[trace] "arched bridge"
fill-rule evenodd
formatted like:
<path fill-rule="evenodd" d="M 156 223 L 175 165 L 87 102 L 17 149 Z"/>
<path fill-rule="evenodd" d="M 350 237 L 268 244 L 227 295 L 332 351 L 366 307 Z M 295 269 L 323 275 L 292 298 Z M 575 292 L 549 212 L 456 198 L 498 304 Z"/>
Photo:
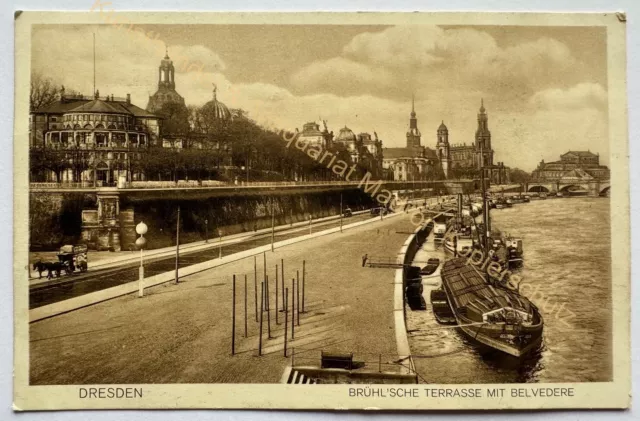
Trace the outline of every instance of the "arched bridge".
<path fill-rule="evenodd" d="M 590 196 L 605 196 L 609 194 L 610 190 L 610 180 L 565 180 L 567 181 L 535 182 L 530 182 L 525 184 L 525 191 L 530 192 L 544 192 L 549 193 L 577 191 L 585 191 Z"/>

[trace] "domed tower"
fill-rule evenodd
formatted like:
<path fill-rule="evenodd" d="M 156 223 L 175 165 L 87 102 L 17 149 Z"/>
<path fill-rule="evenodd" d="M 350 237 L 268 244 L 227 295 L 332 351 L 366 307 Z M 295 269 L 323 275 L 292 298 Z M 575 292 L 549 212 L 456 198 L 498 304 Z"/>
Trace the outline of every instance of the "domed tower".
<path fill-rule="evenodd" d="M 342 144 L 346 149 L 350 155 L 354 163 L 358 162 L 360 157 L 359 152 L 357 145 L 357 136 L 351 129 L 346 126 L 340 129 L 339 133 L 335 139 L 333 144 Z"/>
<path fill-rule="evenodd" d="M 445 177 L 448 177 L 448 171 L 450 158 L 449 157 L 449 152 L 448 129 L 442 120 L 442 124 L 438 127 L 437 134 L 437 143 L 436 148 L 439 160 L 441 164 Z"/>
<path fill-rule="evenodd" d="M 491 148 L 491 134 L 488 128 L 488 117 L 484 106 L 483 99 L 481 99 L 481 106 L 477 117 L 478 125 L 475 136 L 475 150 L 478 168 L 493 165 L 493 152 Z"/>
<path fill-rule="evenodd" d="M 174 103 L 186 107 L 184 99 L 175 89 L 175 69 L 172 60 L 169 58 L 167 49 L 165 56 L 160 63 L 158 77 L 158 88 L 154 95 L 149 97 L 149 101 L 146 110 L 153 113 L 157 112 L 162 109 L 165 104 L 170 103 Z"/>
<path fill-rule="evenodd" d="M 217 86 L 213 83 L 213 98 L 201 108 L 201 114 L 203 126 L 208 129 L 216 129 L 228 123 L 231 119 L 231 113 L 228 107 L 217 99 Z"/>
<path fill-rule="evenodd" d="M 421 134 L 417 126 L 417 119 L 415 109 L 415 96 L 412 96 L 412 110 L 410 116 L 410 123 L 409 128 L 406 134 L 407 140 L 407 148 L 421 148 Z"/>
<path fill-rule="evenodd" d="M 355 145 L 357 138 L 355 134 L 351 129 L 346 126 L 340 129 L 338 136 L 334 139 L 336 143 L 342 143 L 348 150 L 353 151 L 355 150 Z"/>

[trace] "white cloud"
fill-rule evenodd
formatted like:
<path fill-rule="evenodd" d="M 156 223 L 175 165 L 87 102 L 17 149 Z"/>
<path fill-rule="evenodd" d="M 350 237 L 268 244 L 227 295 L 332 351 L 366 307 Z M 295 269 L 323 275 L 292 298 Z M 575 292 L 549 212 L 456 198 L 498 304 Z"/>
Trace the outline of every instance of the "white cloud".
<path fill-rule="evenodd" d="M 435 147 L 435 131 L 442 120 L 448 125 L 451 143 L 473 143 L 480 97 L 484 97 L 497 160 L 529 170 L 533 169 L 540 159 L 553 160 L 568 149 L 590 149 L 601 154 L 604 162 L 608 153 L 606 89 L 595 83 L 568 83 L 568 73 L 580 72 L 579 64 L 565 45 L 547 37 L 501 49 L 488 33 L 472 29 L 446 29 L 414 26 L 390 28 L 382 32 L 360 34 L 344 47 L 341 56 L 314 63 L 292 75 L 292 89 L 267 83 L 233 83 L 222 59 L 213 51 L 201 45 L 168 47 L 175 65 L 177 90 L 189 104 L 201 105 L 212 98 L 212 83 L 217 84 L 217 98 L 231 108 L 243 108 L 258 122 L 274 128 L 294 129 L 319 118 L 326 119 L 330 129 L 337 133 L 345 124 L 356 132 L 376 130 L 387 146 L 404 146 L 412 93 L 416 93 L 416 108 L 423 146 Z M 145 108 L 148 98 L 157 88 L 158 66 L 164 54 L 164 42 L 139 32 L 129 32 L 112 27 L 66 26 L 39 28 L 34 31 L 32 69 L 50 76 L 67 87 L 88 94 L 92 92 L 92 32 L 97 32 L 97 86 L 102 95 L 113 94 L 119 97 L 131 92 L 134 104 Z M 203 64 L 200 68 L 183 66 L 187 62 Z"/>
<path fill-rule="evenodd" d="M 431 93 L 443 89 L 477 89 L 490 92 L 497 97 L 511 95 L 514 91 L 531 93 L 537 90 L 547 88 L 548 84 L 573 78 L 579 71 L 576 61 L 568 47 L 557 40 L 545 38 L 501 48 L 488 33 L 474 29 L 443 29 L 433 26 L 416 25 L 391 27 L 381 32 L 358 34 L 343 50 L 343 56 L 313 63 L 295 74 L 292 79 L 294 86 L 302 92 L 314 92 L 321 90 L 337 93 L 385 92 L 389 95 L 388 86 L 397 86 L 391 95 L 406 96 L 411 92 Z"/>
<path fill-rule="evenodd" d="M 541 109 L 546 109 L 553 110 L 557 109 L 572 110 L 579 110 L 592 108 L 599 109 L 606 109 L 607 105 L 607 92 L 600 84 L 592 83 L 580 83 L 568 89 L 549 89 L 538 92 L 533 95 L 530 100 L 530 104 Z"/>

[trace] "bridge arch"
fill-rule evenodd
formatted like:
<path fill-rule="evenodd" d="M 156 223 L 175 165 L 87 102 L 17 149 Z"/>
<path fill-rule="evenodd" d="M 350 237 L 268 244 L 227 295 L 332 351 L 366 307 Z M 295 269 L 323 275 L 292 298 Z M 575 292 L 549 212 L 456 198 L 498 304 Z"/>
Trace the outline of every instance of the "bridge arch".
<path fill-rule="evenodd" d="M 571 184 L 561 187 L 560 190 L 562 192 L 568 192 L 574 190 L 586 190 L 590 189 L 586 186 L 578 184 Z"/>
<path fill-rule="evenodd" d="M 543 192 L 548 193 L 550 190 L 544 186 L 540 185 L 536 185 L 532 186 L 529 186 L 528 192 Z"/>

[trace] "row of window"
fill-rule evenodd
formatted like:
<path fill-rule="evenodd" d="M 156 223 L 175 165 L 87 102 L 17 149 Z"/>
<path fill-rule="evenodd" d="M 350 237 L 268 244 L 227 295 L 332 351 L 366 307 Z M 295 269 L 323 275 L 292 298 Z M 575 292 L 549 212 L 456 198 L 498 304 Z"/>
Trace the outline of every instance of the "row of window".
<path fill-rule="evenodd" d="M 62 117 L 64 121 L 95 121 L 110 122 L 114 122 L 125 123 L 123 122 L 133 123 L 133 117 L 129 116 L 120 115 L 102 114 L 97 114 L 93 113 L 89 114 L 77 114 L 66 114 Z M 51 117 L 51 121 L 56 121 L 56 117 Z"/>
<path fill-rule="evenodd" d="M 68 132 L 62 132 L 60 133 L 51 133 L 50 137 L 51 141 L 56 142 L 61 141 L 62 143 L 66 143 L 74 139 L 73 134 Z M 146 143 L 146 135 L 129 134 L 129 139 L 131 143 L 137 143 L 138 139 L 142 145 Z M 81 143 L 86 143 L 90 138 L 90 133 L 84 132 L 80 132 L 75 135 L 76 142 Z M 112 133 L 111 140 L 117 144 L 126 142 L 126 137 L 124 133 Z M 109 139 L 106 133 L 94 133 L 94 138 L 97 143 L 106 143 Z"/>

